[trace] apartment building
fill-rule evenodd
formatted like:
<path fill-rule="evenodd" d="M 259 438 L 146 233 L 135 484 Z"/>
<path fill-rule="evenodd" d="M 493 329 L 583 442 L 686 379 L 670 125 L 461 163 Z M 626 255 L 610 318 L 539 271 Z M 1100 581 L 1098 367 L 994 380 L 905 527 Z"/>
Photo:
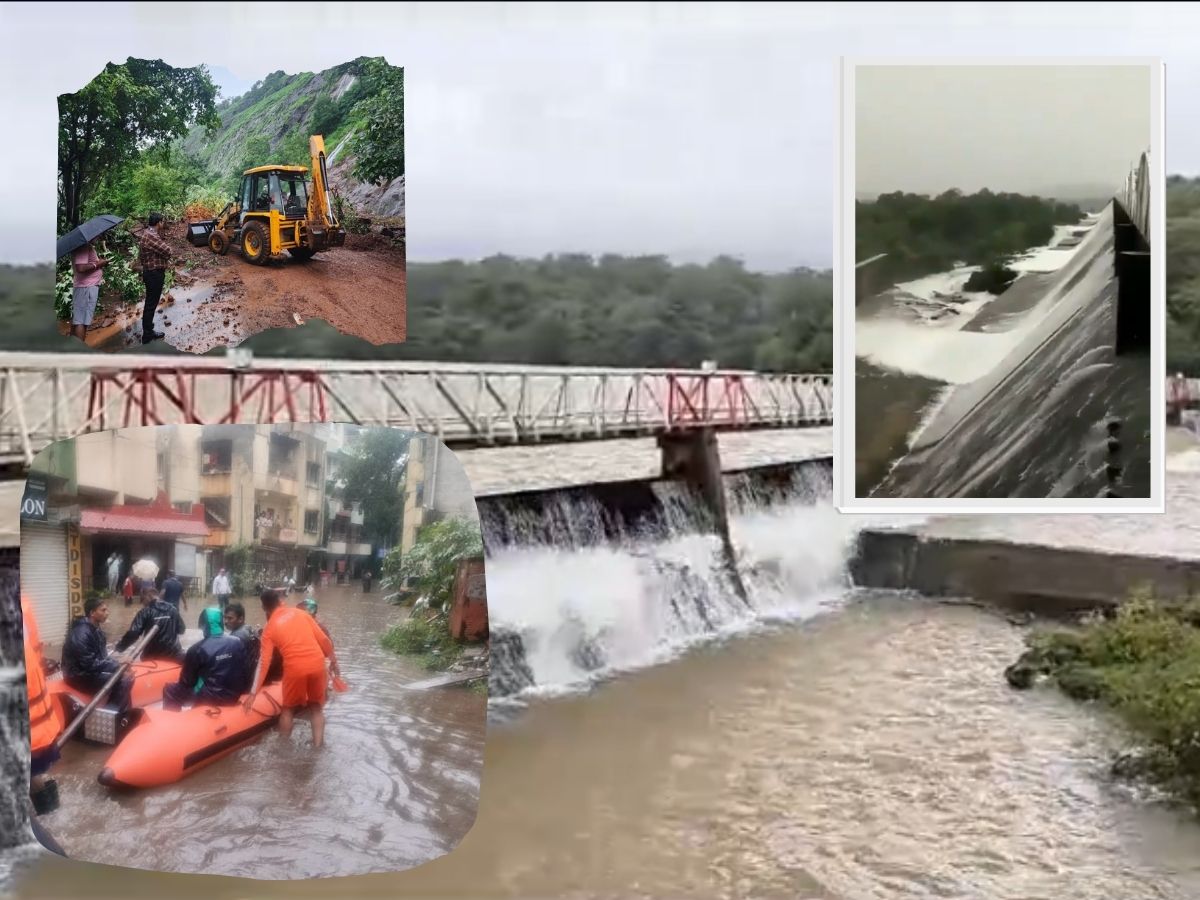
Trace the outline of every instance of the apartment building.
<path fill-rule="evenodd" d="M 432 436 L 420 435 L 413 438 L 409 445 L 409 456 L 406 469 L 404 508 L 401 535 L 401 552 L 406 553 L 411 549 L 421 528 L 446 517 L 463 517 L 478 521 L 478 513 L 469 481 L 459 461 L 446 446 Z"/>
<path fill-rule="evenodd" d="M 199 494 L 211 531 L 204 545 L 213 553 L 213 567 L 223 566 L 225 553 L 237 545 L 249 544 L 255 547 L 255 564 L 271 576 L 304 578 L 309 553 L 321 545 L 325 508 L 325 442 L 304 425 L 246 426 L 233 425 L 204 427 L 200 444 Z"/>

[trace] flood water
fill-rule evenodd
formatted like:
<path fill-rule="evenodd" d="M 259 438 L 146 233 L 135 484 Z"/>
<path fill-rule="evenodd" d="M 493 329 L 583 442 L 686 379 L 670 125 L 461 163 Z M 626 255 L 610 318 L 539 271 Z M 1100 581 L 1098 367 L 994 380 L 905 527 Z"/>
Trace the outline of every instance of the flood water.
<path fill-rule="evenodd" d="M 732 524 L 751 598 L 750 608 L 731 599 L 709 565 L 715 546 L 708 536 L 680 533 L 663 542 L 633 546 L 506 547 L 488 559 L 489 608 L 493 625 L 525 633 L 536 686 L 513 698 L 493 698 L 483 783 L 477 820 L 456 851 L 407 872 L 279 884 L 112 869 L 42 855 L 10 886 L 17 897 L 202 898 L 216 900 L 268 897 L 805 898 L 809 900 L 905 900 L 916 897 L 1046 900 L 1058 897 L 1181 900 L 1200 896 L 1200 828 L 1193 818 L 1109 778 L 1109 763 L 1130 738 L 1112 718 L 1049 690 L 1011 691 L 1002 671 L 1020 653 L 1025 632 L 997 614 L 913 597 L 849 591 L 845 585 L 844 554 L 862 517 L 840 516 L 821 498 L 797 497 L 793 505 L 740 513 Z M 656 462 L 652 442 L 616 442 L 545 453 L 535 477 L 554 484 L 627 476 Z M 514 459 L 532 450 L 491 450 L 458 454 L 478 494 L 531 477 Z M 720 444 L 726 466 L 806 456 L 813 448 L 779 434 Z M 605 664 L 589 672 L 574 651 L 584 639 Z M 360 811 L 341 817 L 361 840 Z M 321 606 L 341 649 L 343 627 Z M 338 697 L 330 707 L 330 742 L 335 740 Z M 366 852 L 358 845 L 336 851 L 349 857 Z M 239 866 L 262 858 L 245 850 Z"/>
<path fill-rule="evenodd" d="M 329 695 L 325 748 L 312 749 L 310 723 L 298 717 L 290 740 L 272 730 L 255 743 L 171 786 L 121 795 L 111 793 L 95 781 L 110 749 L 71 741 L 55 771 L 62 807 L 42 821 L 73 858 L 152 869 L 214 872 L 251 877 L 308 878 L 400 869 L 417 865 L 454 847 L 472 825 L 476 811 L 485 731 L 486 697 L 466 690 L 407 691 L 401 685 L 429 677 L 419 666 L 380 647 L 379 636 L 403 614 L 376 593 L 365 595 L 351 588 L 333 586 L 318 591 L 319 616 L 330 629 L 349 692 Z M 262 624 L 263 613 L 258 603 L 246 603 L 250 623 Z M 199 609 L 194 601 L 184 620 L 193 625 Z"/>
<path fill-rule="evenodd" d="M 51 858 L 39 863 L 17 892 L 21 897 L 357 897 L 418 896 L 598 898 L 602 897 L 959 898 L 1190 898 L 1200 895 L 1200 828 L 1109 782 L 1107 756 L 1122 735 L 1113 722 L 1050 691 L 1011 692 L 1001 671 L 1020 649 L 1022 633 L 1002 618 L 974 609 L 885 596 L 863 596 L 803 621 L 691 650 L 677 660 L 614 679 L 591 693 L 538 701 L 516 722 L 491 729 L 486 752 L 487 782 L 477 824 L 454 854 L 404 874 L 283 885 L 117 872 Z"/>

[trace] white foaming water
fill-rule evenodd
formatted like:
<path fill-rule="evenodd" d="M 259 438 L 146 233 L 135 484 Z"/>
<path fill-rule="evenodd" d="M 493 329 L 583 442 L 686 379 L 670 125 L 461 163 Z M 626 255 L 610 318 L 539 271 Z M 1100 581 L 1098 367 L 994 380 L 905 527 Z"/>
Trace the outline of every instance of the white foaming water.
<path fill-rule="evenodd" d="M 1059 270 L 1071 260 L 1078 249 L 1078 244 L 1068 247 L 1059 247 L 1060 242 L 1068 238 L 1074 231 L 1088 229 L 1095 225 L 1095 221 L 1084 221 L 1076 224 L 1055 226 L 1054 235 L 1046 246 L 1034 248 L 1008 262 L 1008 268 L 1016 272 L 1051 273 Z"/>
<path fill-rule="evenodd" d="M 878 366 L 921 376 L 950 384 L 963 384 L 974 380 L 991 371 L 1020 341 L 1025 329 L 1019 328 L 1005 332 L 991 333 L 932 328 L 917 323 L 891 319 L 872 319 L 857 322 L 855 329 L 856 355 Z"/>
<path fill-rule="evenodd" d="M 969 383 L 991 371 L 1033 329 L 1049 308 L 1048 296 L 1018 318 L 1007 320 L 1013 325 L 1001 331 L 968 332 L 963 330 L 977 314 L 995 300 L 996 296 L 986 293 L 963 293 L 961 289 L 977 267 L 960 266 L 948 272 L 938 273 L 896 286 L 897 301 L 902 303 L 904 294 L 932 304 L 941 304 L 946 296 L 957 294 L 966 302 L 943 304 L 957 310 L 957 314 L 938 318 L 922 313 L 919 321 L 883 315 L 857 321 L 855 327 L 856 356 L 882 367 L 920 376 L 953 385 Z M 1046 273 L 1058 271 L 1074 259 L 1081 243 L 1065 249 L 1056 246 L 1074 231 L 1092 228 L 1096 222 L 1086 220 L 1073 225 L 1055 226 L 1054 235 L 1047 245 L 1033 248 L 1013 260 L 1008 267 L 1019 273 Z"/>
<path fill-rule="evenodd" d="M 694 645 L 761 627 L 768 622 L 809 618 L 843 597 L 847 584 L 845 562 L 857 530 L 868 523 L 864 517 L 842 515 L 825 502 L 814 505 L 792 505 L 745 513 L 731 521 L 731 535 L 739 556 L 739 570 L 749 596 L 749 607 L 738 597 L 720 563 L 720 544 L 713 534 L 681 534 L 659 543 L 560 550 L 552 547 L 505 548 L 488 559 L 489 614 L 496 627 L 520 633 L 536 685 L 525 694 L 545 695 L 579 690 L 614 674 L 668 661 Z"/>

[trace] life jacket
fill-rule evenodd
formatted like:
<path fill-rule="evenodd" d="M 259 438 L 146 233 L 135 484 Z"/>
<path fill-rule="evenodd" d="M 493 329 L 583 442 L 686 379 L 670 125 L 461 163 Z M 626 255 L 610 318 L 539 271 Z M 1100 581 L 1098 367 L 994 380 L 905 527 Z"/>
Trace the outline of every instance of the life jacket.
<path fill-rule="evenodd" d="M 40 637 L 32 609 L 26 597 L 21 595 L 21 604 L 24 627 L 24 644 L 31 741 L 31 752 L 36 753 L 49 747 L 58 737 L 64 726 L 61 709 L 49 693 L 44 667 Z"/>

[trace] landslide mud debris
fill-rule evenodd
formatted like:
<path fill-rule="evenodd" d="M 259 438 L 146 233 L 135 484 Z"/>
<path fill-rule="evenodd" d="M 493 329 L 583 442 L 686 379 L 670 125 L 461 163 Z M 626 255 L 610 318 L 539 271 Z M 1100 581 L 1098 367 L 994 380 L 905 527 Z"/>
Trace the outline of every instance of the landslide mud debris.
<path fill-rule="evenodd" d="M 261 266 L 252 266 L 233 248 L 224 257 L 186 243 L 186 226 L 178 222 L 169 228 L 167 237 L 177 256 L 186 262 L 177 266 L 174 284 L 164 295 L 155 314 L 154 329 L 165 334 L 165 342 L 177 349 L 198 354 L 220 347 L 237 345 L 259 332 L 273 328 L 292 328 L 309 319 L 322 319 L 341 332 L 378 345 L 402 342 L 406 339 L 406 271 L 404 245 L 397 237 L 375 232 L 347 235 L 346 244 L 301 262 L 285 254 Z M 87 344 L 105 351 L 141 347 L 141 302 L 105 310 L 89 330 Z M 69 334 L 69 324 L 60 322 L 60 333 Z"/>

